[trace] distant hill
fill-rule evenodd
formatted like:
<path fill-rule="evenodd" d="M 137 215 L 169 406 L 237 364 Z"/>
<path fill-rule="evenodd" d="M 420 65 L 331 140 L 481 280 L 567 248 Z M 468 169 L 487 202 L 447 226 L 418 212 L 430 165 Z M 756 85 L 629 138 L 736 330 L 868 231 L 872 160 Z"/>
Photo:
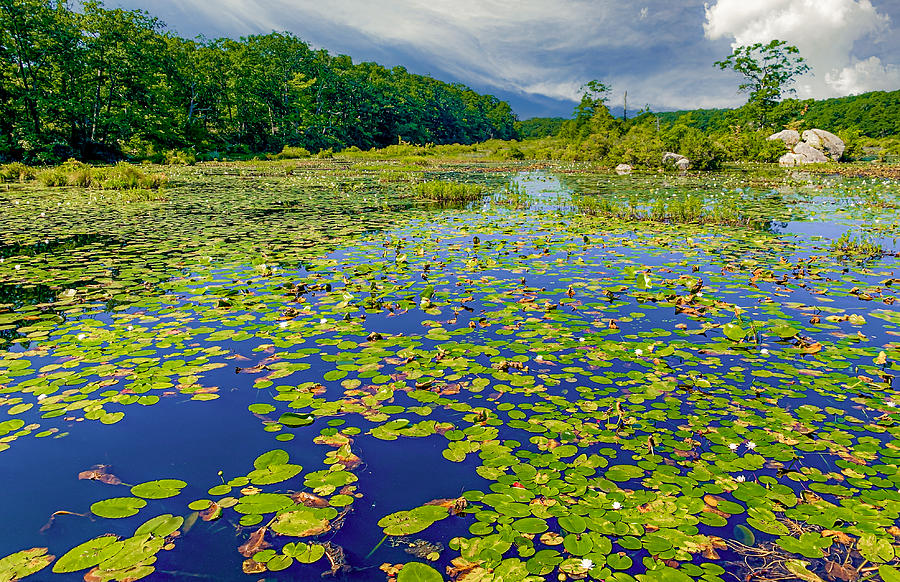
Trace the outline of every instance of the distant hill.
<path fill-rule="evenodd" d="M 862 135 L 877 138 L 900 135 L 900 90 L 890 92 L 878 91 L 845 97 L 820 100 L 786 100 L 778 106 L 786 120 L 802 120 L 804 127 L 817 127 L 835 132 L 853 128 Z M 677 122 L 700 129 L 707 133 L 727 132 L 730 126 L 742 124 L 746 121 L 746 111 L 742 109 L 724 109 L 704 109 L 658 112 L 651 113 L 668 126 Z M 566 119 L 560 118 L 534 118 L 516 123 L 522 138 L 536 138 L 557 135 Z M 620 106 L 609 110 L 614 117 L 622 118 L 624 113 Z M 629 119 L 634 118 L 637 112 L 629 112 Z"/>
<path fill-rule="evenodd" d="M 859 95 L 821 100 L 786 100 L 782 105 L 786 108 L 796 109 L 796 118 L 802 120 L 805 127 L 817 127 L 834 132 L 847 129 L 855 129 L 863 135 L 870 137 L 886 137 L 900 134 L 900 90 L 889 92 L 879 91 L 864 93 Z M 670 112 L 664 112 L 656 114 L 662 121 L 672 123 L 679 121 L 707 132 L 722 131 L 739 122 L 740 109 L 699 109 Z"/>

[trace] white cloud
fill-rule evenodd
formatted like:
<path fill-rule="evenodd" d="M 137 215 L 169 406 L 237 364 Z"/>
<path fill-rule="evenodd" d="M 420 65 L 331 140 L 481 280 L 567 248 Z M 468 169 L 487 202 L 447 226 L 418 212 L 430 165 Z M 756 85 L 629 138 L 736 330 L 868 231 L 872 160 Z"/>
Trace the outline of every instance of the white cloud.
<path fill-rule="evenodd" d="M 362 45 L 400 50 L 434 66 L 436 74 L 448 73 L 471 84 L 549 98 L 578 101 L 580 85 L 595 77 L 614 84 L 621 65 L 607 55 L 663 45 L 684 35 L 684 27 L 672 25 L 660 26 L 659 21 L 667 18 L 680 22 L 685 10 L 685 4 L 672 8 L 666 0 L 651 0 L 644 8 L 616 0 L 399 0 L 376 2 L 367 0 L 218 0 L 181 0 L 181 12 L 188 8 L 201 15 L 199 20 L 214 23 L 221 29 L 245 33 L 290 30 L 311 41 L 329 29 L 332 37 L 325 40 L 327 48 L 357 56 Z M 699 0 L 691 0 L 694 20 L 699 15 Z M 699 39 L 699 21 L 692 30 Z M 333 40 L 338 37 L 344 46 L 336 46 Z M 134 3 L 138 0 L 118 0 L 122 3 Z"/>
<path fill-rule="evenodd" d="M 881 89 L 900 87 L 900 71 L 895 63 L 883 63 L 879 57 L 859 58 L 853 51 L 855 42 L 874 35 L 889 34 L 890 20 L 887 15 L 879 13 L 869 0 L 752 0 L 718 0 L 713 6 L 706 5 L 705 35 L 710 39 L 733 38 L 732 47 L 779 39 L 796 46 L 812 69 L 812 74 L 799 79 L 795 87 L 799 97 L 824 98 Z"/>
<path fill-rule="evenodd" d="M 834 71 L 828 74 L 826 81 L 842 95 L 859 93 L 876 90 L 896 90 L 900 85 L 900 66 L 893 64 L 885 64 L 876 55 L 864 60 L 854 62 L 852 66 L 845 67 L 839 71 Z"/>

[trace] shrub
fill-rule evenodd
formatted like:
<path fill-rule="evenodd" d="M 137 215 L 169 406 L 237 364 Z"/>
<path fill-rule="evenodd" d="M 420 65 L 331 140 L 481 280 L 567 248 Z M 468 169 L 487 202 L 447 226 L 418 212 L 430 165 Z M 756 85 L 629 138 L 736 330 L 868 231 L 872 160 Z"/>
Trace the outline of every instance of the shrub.
<path fill-rule="evenodd" d="M 612 145 L 607 156 L 607 160 L 610 165 L 615 165 L 623 163 L 638 167 L 657 167 L 661 166 L 662 155 L 666 152 L 666 148 L 660 137 L 651 127 L 644 125 L 636 125 L 631 128 L 622 140 Z"/>
<path fill-rule="evenodd" d="M 278 160 L 287 159 L 294 159 L 307 158 L 311 157 L 311 153 L 306 148 L 290 146 L 285 145 L 280 153 L 275 155 L 274 159 Z"/>
<path fill-rule="evenodd" d="M 329 159 L 334 157 L 334 153 L 332 148 L 330 148 L 321 150 L 317 153 L 316 157 L 320 159 Z"/>
<path fill-rule="evenodd" d="M 24 182 L 35 179 L 36 174 L 35 169 L 19 162 L 12 163 L 0 166 L 0 182 Z"/>
<path fill-rule="evenodd" d="M 190 150 L 169 150 L 165 153 L 164 160 L 165 163 L 171 165 L 180 165 L 191 166 L 197 163 L 197 159 L 196 154 Z"/>

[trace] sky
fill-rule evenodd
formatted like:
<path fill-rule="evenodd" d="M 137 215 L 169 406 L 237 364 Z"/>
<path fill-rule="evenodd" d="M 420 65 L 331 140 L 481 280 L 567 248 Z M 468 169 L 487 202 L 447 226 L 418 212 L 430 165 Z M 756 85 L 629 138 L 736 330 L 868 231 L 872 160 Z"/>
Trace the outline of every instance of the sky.
<path fill-rule="evenodd" d="M 106 6 L 148 10 L 181 36 L 232 37 L 288 30 L 317 48 L 353 57 L 354 62 L 373 61 L 389 67 L 401 65 L 413 72 L 463 84 L 508 101 L 522 120 L 535 116 L 571 116 L 583 83 L 596 78 L 612 87 L 610 106 L 623 106 L 626 97 L 629 112 L 648 106 L 657 111 L 711 107 L 735 107 L 746 101 L 746 95 L 736 92 L 741 76 L 713 67 L 713 63 L 728 56 L 736 46 L 780 39 L 798 47 L 813 71 L 794 84 L 797 98 L 827 98 L 878 90 L 900 90 L 900 0 L 618 0 L 152 0 L 107 0 Z"/>

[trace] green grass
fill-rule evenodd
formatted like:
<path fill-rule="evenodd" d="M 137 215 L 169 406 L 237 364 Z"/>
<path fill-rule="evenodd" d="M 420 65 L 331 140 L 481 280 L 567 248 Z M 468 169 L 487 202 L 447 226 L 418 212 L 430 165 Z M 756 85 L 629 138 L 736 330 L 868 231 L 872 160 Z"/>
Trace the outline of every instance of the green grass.
<path fill-rule="evenodd" d="M 484 190 L 483 186 L 475 184 L 464 184 L 455 182 L 443 181 L 428 181 L 416 185 L 414 190 L 418 197 L 429 200 L 454 202 L 469 201 L 473 201 L 481 199 L 484 194 Z"/>
<path fill-rule="evenodd" d="M 168 181 L 166 174 L 149 174 L 126 162 L 121 162 L 115 166 L 103 167 L 93 167 L 74 160 L 70 160 L 61 165 L 45 170 L 37 174 L 37 178 L 45 187 L 61 187 L 66 186 L 110 190 L 154 190 L 165 186 Z"/>

